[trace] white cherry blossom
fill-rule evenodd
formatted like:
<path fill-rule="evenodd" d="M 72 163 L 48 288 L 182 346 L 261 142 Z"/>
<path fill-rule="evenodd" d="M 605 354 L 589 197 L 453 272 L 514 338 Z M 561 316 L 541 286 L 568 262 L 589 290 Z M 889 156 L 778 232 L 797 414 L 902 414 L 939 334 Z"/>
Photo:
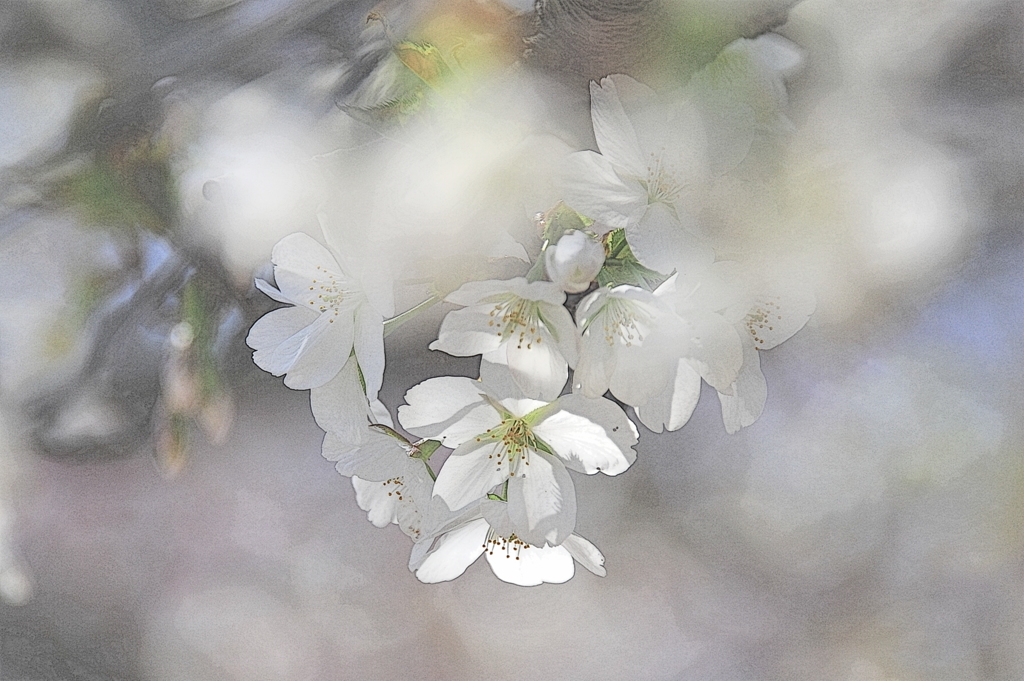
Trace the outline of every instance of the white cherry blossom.
<path fill-rule="evenodd" d="M 779 281 L 755 285 L 749 276 L 744 277 L 733 268 L 730 272 L 732 282 L 746 282 L 745 293 L 724 311 L 724 315 L 735 324 L 743 345 L 743 364 L 733 383 L 727 389 L 718 391 L 725 428 L 730 434 L 754 423 L 762 412 L 767 398 L 767 385 L 760 366 L 760 352 L 772 348 L 789 339 L 804 326 L 816 307 L 815 297 L 806 289 Z"/>
<path fill-rule="evenodd" d="M 575 528 L 576 506 L 574 486 L 566 468 L 589 474 L 616 475 L 626 470 L 635 459 L 636 429 L 618 405 L 606 399 L 590 399 L 573 393 L 551 402 L 508 396 L 499 387 L 461 377 L 438 377 L 422 382 L 406 393 L 406 404 L 399 408 L 399 418 L 404 428 L 420 437 L 435 438 L 454 450 L 442 466 L 433 490 L 455 512 L 492 494 L 506 501 L 511 528 L 520 539 L 536 546 L 562 543 Z"/>
<path fill-rule="evenodd" d="M 636 408 L 637 418 L 654 431 L 673 430 L 685 424 L 698 401 L 702 379 L 718 391 L 727 432 L 733 433 L 755 421 L 762 411 L 767 394 L 767 388 L 760 366 L 759 350 L 767 349 L 789 338 L 805 324 L 814 307 L 814 297 L 800 288 L 767 281 L 751 267 L 727 261 L 676 278 L 675 292 L 666 297 L 684 323 L 684 339 L 688 339 L 690 350 L 682 354 L 666 377 L 670 387 Z"/>
<path fill-rule="evenodd" d="M 351 474 L 358 506 L 368 513 L 368 519 L 378 528 L 393 523 L 415 541 L 420 539 L 425 528 L 430 527 L 436 517 L 444 516 L 449 512 L 441 499 L 432 496 L 433 480 L 425 462 L 420 456 L 417 446 L 404 440 L 395 433 L 371 427 L 369 435 L 362 445 L 339 458 L 337 467 L 340 473 Z"/>
<path fill-rule="evenodd" d="M 507 365 L 515 381 L 526 397 L 552 400 L 560 393 L 568 378 L 568 367 L 575 365 L 577 353 L 577 331 L 570 314 L 563 306 L 565 295 L 558 285 L 545 281 L 528 282 L 522 277 L 504 281 L 469 282 L 447 296 L 444 300 L 466 307 L 448 313 L 441 326 L 438 338 L 428 347 L 459 356 L 482 354 L 486 361 Z"/>
<path fill-rule="evenodd" d="M 375 526 L 382 527 L 394 523 L 414 540 L 419 538 L 422 528 L 434 515 L 446 513 L 447 509 L 440 500 L 432 497 L 432 476 L 420 454 L 422 445 L 412 444 L 392 429 L 392 419 L 380 400 L 368 400 L 362 389 L 354 363 L 348 362 L 335 377 L 323 386 L 311 390 L 311 408 L 318 425 L 326 432 L 322 448 L 323 457 L 336 463 L 336 470 L 344 476 L 351 477 L 358 506 L 368 513 L 368 518 Z"/>
<path fill-rule="evenodd" d="M 596 398 L 610 390 L 615 397 L 632 406 L 645 404 L 652 396 L 665 390 L 669 372 L 677 359 L 680 349 L 675 337 L 681 324 L 671 307 L 661 300 L 672 283 L 667 282 L 653 293 L 635 286 L 621 285 L 613 288 L 601 287 L 582 300 L 576 311 L 578 325 L 581 330 L 580 357 L 574 375 L 574 388 L 587 397 Z"/>
<path fill-rule="evenodd" d="M 523 541 L 514 534 L 502 536 L 478 512 L 471 515 L 459 525 L 442 533 L 432 548 L 430 539 L 420 542 L 413 550 L 410 566 L 420 581 L 427 583 L 448 581 L 458 577 L 483 554 L 495 575 L 503 581 L 523 586 L 534 586 L 543 583 L 564 583 L 573 577 L 575 571 L 574 560 L 598 576 L 605 576 L 604 557 L 593 544 L 576 534 L 571 534 L 559 545 L 532 545 Z"/>
<path fill-rule="evenodd" d="M 662 379 L 666 389 L 652 395 L 646 403 L 633 405 L 640 421 L 655 432 L 678 429 L 687 422 L 699 398 L 702 379 L 720 392 L 729 392 L 743 365 L 743 350 L 739 334 L 734 324 L 722 314 L 722 302 L 714 286 L 714 268 L 707 268 L 683 276 L 677 275 L 666 282 L 662 301 L 673 309 L 672 323 L 667 325 L 675 351 Z"/>
<path fill-rule="evenodd" d="M 375 397 L 381 383 L 384 368 L 383 319 L 394 313 L 389 287 L 364 286 L 354 273 L 355 267 L 342 265 L 334 254 L 308 235 L 297 233 L 285 237 L 274 247 L 272 259 L 277 287 L 256 279 L 256 286 L 273 299 L 293 306 L 270 311 L 254 324 L 245 342 L 255 350 L 253 358 L 257 365 L 276 376 L 285 375 L 284 384 L 294 389 L 307 389 L 322 386 L 336 376 L 353 353 L 361 369 L 368 397 Z"/>
<path fill-rule="evenodd" d="M 697 220 L 699 210 L 698 191 L 707 174 L 707 155 L 704 128 L 696 109 L 684 99 L 662 104 L 651 89 L 626 76 L 616 75 L 591 84 L 591 109 L 594 132 L 600 153 L 582 151 L 569 155 L 564 183 L 565 201 L 574 209 L 610 229 L 624 228 L 632 251 L 645 266 L 664 273 L 712 262 L 714 257 Z"/>
<path fill-rule="evenodd" d="M 674 274 L 653 292 L 627 285 L 599 289 L 585 298 L 577 309 L 577 319 L 582 330 L 580 359 L 574 377 L 575 389 L 587 396 L 598 396 L 609 390 L 618 399 L 634 407 L 639 419 L 653 431 L 676 430 L 687 422 L 699 398 L 701 379 L 721 390 L 728 390 L 741 368 L 742 350 L 739 336 L 733 325 L 718 311 L 704 307 L 696 290 L 680 293 L 677 287 L 678 276 Z"/>

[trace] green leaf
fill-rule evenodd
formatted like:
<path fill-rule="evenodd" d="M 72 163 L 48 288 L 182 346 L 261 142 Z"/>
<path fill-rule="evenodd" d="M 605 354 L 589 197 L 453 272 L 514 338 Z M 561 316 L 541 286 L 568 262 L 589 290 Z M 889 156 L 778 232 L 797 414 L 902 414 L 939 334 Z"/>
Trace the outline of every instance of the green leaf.
<path fill-rule="evenodd" d="M 495 501 L 507 502 L 508 488 L 509 481 L 506 479 L 503 485 L 501 494 L 488 493 L 487 496 L 488 499 Z"/>
<path fill-rule="evenodd" d="M 630 249 L 623 228 L 610 232 L 605 238 L 605 245 L 608 256 L 597 277 L 598 285 L 605 286 L 632 285 L 652 291 L 666 280 L 668 276 L 650 269 L 640 264 Z"/>

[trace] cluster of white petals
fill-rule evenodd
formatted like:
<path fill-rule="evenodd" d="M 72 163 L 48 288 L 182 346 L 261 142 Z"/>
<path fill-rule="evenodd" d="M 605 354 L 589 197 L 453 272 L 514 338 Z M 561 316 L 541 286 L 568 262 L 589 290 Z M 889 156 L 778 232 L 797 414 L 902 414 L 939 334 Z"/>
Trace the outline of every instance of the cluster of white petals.
<path fill-rule="evenodd" d="M 446 301 L 466 307 L 450 312 L 444 319 L 437 340 L 430 344 L 430 349 L 443 351 L 456 356 L 471 356 L 479 354 L 487 361 L 508 366 L 516 383 L 528 398 L 554 397 L 560 393 L 567 380 L 569 367 L 575 365 L 577 353 L 577 332 L 571 316 L 563 306 L 565 296 L 560 287 L 550 282 L 528 282 L 521 277 L 507 281 L 469 282 L 447 296 Z"/>
<path fill-rule="evenodd" d="M 256 364 L 275 376 L 285 375 L 285 384 L 294 389 L 317 388 L 334 378 L 354 353 L 372 396 L 380 388 L 384 368 L 383 319 L 394 312 L 389 291 L 376 286 L 365 286 L 350 264 L 343 266 L 335 255 L 308 235 L 297 233 L 283 238 L 274 248 L 272 257 L 277 288 L 261 280 L 256 281 L 257 287 L 273 299 L 293 306 L 275 310 L 261 318 L 250 330 L 246 343 L 255 350 L 253 357 Z"/>
<path fill-rule="evenodd" d="M 481 499 L 504 484 L 510 528 L 519 538 L 537 545 L 562 543 L 574 530 L 576 518 L 575 490 L 567 468 L 586 474 L 601 472 L 614 476 L 626 470 L 635 459 L 636 430 L 619 406 L 607 399 L 569 394 L 548 402 L 508 395 L 510 391 L 479 381 L 457 377 L 438 377 L 421 383 L 406 394 L 406 405 L 399 409 L 399 420 L 409 432 L 435 439 L 454 450 L 438 474 L 434 490 L 455 512 Z"/>
<path fill-rule="evenodd" d="M 498 579 L 521 585 L 566 582 L 579 563 L 595 575 L 605 575 L 603 555 L 576 533 L 577 503 L 573 474 L 617 476 L 635 463 L 639 432 L 625 409 L 654 433 L 682 428 L 692 416 L 705 382 L 718 393 L 725 428 L 730 434 L 757 421 L 768 396 L 759 354 L 792 337 L 807 322 L 816 305 L 809 289 L 716 242 L 706 194 L 715 183 L 743 166 L 756 141 L 788 133 L 784 77 L 800 55 L 789 42 L 774 36 L 733 43 L 680 90 L 659 93 L 627 76 L 613 75 L 591 83 L 591 116 L 597 149 L 564 153 L 565 143 L 532 131 L 528 120 L 499 124 L 469 107 L 436 110 L 356 151 L 361 171 L 338 175 L 345 209 L 329 205 L 320 219 L 328 248 L 304 233 L 287 236 L 273 250 L 275 286 L 257 279 L 257 287 L 283 306 L 256 322 L 248 337 L 255 363 L 296 389 L 310 389 L 313 416 L 325 433 L 323 453 L 354 486 L 357 502 L 377 527 L 395 524 L 414 541 L 409 566 L 421 582 L 454 580 L 483 554 Z M 385 367 L 384 334 L 438 301 L 449 306 L 430 349 L 458 357 L 480 357 L 479 378 L 436 375 L 408 389 L 396 423 L 378 397 Z M 408 310 L 395 316 L 391 270 L 433 281 Z M 522 154 L 545 138 L 543 191 L 525 190 Z"/>

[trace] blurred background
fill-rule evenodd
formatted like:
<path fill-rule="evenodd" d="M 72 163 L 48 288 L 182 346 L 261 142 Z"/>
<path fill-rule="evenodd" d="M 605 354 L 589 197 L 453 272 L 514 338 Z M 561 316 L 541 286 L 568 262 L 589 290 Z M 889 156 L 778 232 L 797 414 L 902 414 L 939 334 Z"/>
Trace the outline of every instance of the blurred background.
<path fill-rule="evenodd" d="M 5 0 L 0 12 L 0 679 L 557 679 L 961 681 L 1024 679 L 1024 222 L 1024 10 L 1019 2 L 991 0 L 675 0 L 526 2 L 307 0 Z M 799 47 L 798 65 L 787 71 L 789 136 L 758 151 L 757 172 L 716 187 L 711 206 L 721 238 L 745 250 L 791 260 L 819 298 L 809 327 L 761 358 L 770 394 L 762 419 L 734 436 L 726 435 L 713 389 L 704 395 L 690 423 L 673 434 L 641 433 L 638 462 L 618 478 L 576 477 L 580 532 L 605 552 L 607 578 L 580 571 L 567 585 L 521 588 L 500 582 L 481 564 L 451 584 L 423 585 L 407 569 L 409 543 L 397 528 L 375 529 L 356 506 L 350 484 L 323 459 L 307 396 L 255 368 L 243 340 L 250 324 L 274 304 L 252 287 L 253 276 L 268 276 L 272 244 L 293 230 L 317 234 L 316 206 L 341 191 L 314 161 L 364 149 L 368 133 L 409 111 L 394 105 L 397 42 L 406 37 L 464 54 L 469 73 L 481 62 L 543 104 L 529 114 L 570 146 L 592 147 L 586 83 L 610 72 L 680 84 L 733 40 L 770 30 Z M 394 411 L 409 386 L 439 373 L 473 375 L 476 362 L 426 350 L 445 310 L 438 307 L 389 337 L 383 401 Z"/>

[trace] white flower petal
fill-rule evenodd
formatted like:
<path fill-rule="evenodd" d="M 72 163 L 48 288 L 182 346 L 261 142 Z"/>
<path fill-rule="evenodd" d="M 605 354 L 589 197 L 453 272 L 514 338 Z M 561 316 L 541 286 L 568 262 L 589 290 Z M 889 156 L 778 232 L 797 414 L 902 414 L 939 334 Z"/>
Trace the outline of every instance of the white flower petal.
<path fill-rule="evenodd" d="M 689 363 L 687 359 L 679 359 L 676 363 L 674 378 L 668 390 L 654 397 L 643 405 L 635 408 L 636 415 L 644 425 L 653 431 L 660 433 L 664 429 L 671 431 L 677 430 L 688 421 L 700 397 L 701 385 L 701 376 Z"/>
<path fill-rule="evenodd" d="M 486 388 L 487 393 L 493 396 L 500 401 L 507 399 L 520 399 L 524 397 L 522 391 L 514 381 L 507 364 L 507 355 L 502 351 L 484 354 L 480 364 L 480 381 Z M 558 394 L 551 396 L 540 396 L 545 400 L 550 401 L 556 398 Z"/>
<path fill-rule="evenodd" d="M 620 401 L 635 408 L 646 404 L 657 396 L 670 389 L 672 369 L 674 362 L 671 354 L 645 346 L 620 351 L 617 369 L 609 385 L 611 393 Z"/>
<path fill-rule="evenodd" d="M 448 515 L 449 510 L 442 500 L 431 496 L 432 482 L 422 461 L 408 458 L 403 467 L 401 495 L 398 501 L 396 513 L 396 522 L 403 533 L 416 541 L 428 535 L 437 518 Z"/>
<path fill-rule="evenodd" d="M 438 437 L 448 428 L 455 425 L 474 408 L 485 402 L 482 395 L 485 391 L 481 383 L 468 378 L 445 376 L 426 380 L 410 389 L 405 396 L 406 405 L 399 407 L 399 421 L 406 430 L 421 437 Z M 498 414 L 492 410 L 494 425 L 501 421 Z M 462 441 L 451 441 L 448 446 L 458 446 Z M 483 433 L 486 428 L 471 435 Z"/>
<path fill-rule="evenodd" d="M 367 427 L 365 439 L 354 447 L 337 447 L 335 436 L 329 433 L 325 438 L 324 445 L 325 456 L 330 459 L 336 461 L 336 470 L 341 474 L 347 476 L 355 476 L 370 482 L 382 482 L 402 475 L 410 462 L 407 450 L 393 437 Z M 331 454 L 337 453 L 336 457 L 327 455 L 329 441 L 331 445 Z M 415 465 L 421 465 L 416 460 Z"/>
<path fill-rule="evenodd" d="M 604 398 L 591 399 L 579 394 L 570 394 L 559 398 L 560 410 L 549 416 L 532 428 L 532 432 L 543 440 L 573 469 L 589 474 L 600 472 L 610 475 L 616 475 L 624 471 L 635 461 L 636 453 L 632 448 L 638 440 L 636 428 L 618 405 Z"/>
<path fill-rule="evenodd" d="M 455 449 L 442 466 L 434 485 L 434 495 L 441 497 L 452 511 L 458 511 L 469 504 L 482 498 L 496 486 L 505 480 L 509 473 L 507 462 L 499 467 L 498 458 L 503 443 L 490 441 L 479 443 L 471 440 Z"/>
<path fill-rule="evenodd" d="M 485 555 L 494 574 L 503 581 L 521 586 L 534 586 L 544 583 L 564 583 L 573 577 L 575 569 L 573 559 L 569 551 L 561 546 L 527 546 L 503 551 L 499 548 L 491 549 L 489 545 Z"/>
<path fill-rule="evenodd" d="M 289 304 L 293 304 L 293 301 L 284 296 L 278 289 L 264 280 L 258 278 L 254 281 L 256 288 L 267 295 L 275 301 Z"/>
<path fill-rule="evenodd" d="M 293 389 L 308 389 L 322 385 L 334 377 L 346 362 L 352 347 L 353 328 L 350 319 L 332 323 L 329 315 L 318 315 L 300 307 L 274 309 L 255 323 L 247 338 L 247 344 L 255 349 L 253 357 L 255 363 L 263 369 L 276 376 L 286 374 L 284 384 Z"/>
<path fill-rule="evenodd" d="M 547 300 L 554 295 L 554 297 L 548 301 L 557 304 L 564 300 L 564 293 L 548 282 L 534 282 L 530 285 L 523 276 L 509 280 L 495 280 L 473 281 L 465 283 L 458 289 L 448 294 L 444 299 L 449 302 L 465 306 L 471 306 L 483 304 L 492 297 L 505 295 L 511 292 L 532 300 Z M 537 287 L 533 284 L 544 284 Z"/>
<path fill-rule="evenodd" d="M 557 346 L 560 353 L 570 366 L 575 366 L 578 355 L 579 334 L 575 323 L 571 315 L 560 302 L 558 305 L 544 303 L 540 305 L 538 313 L 546 334 L 542 334 L 546 340 L 549 335 Z"/>
<path fill-rule="evenodd" d="M 514 381 L 526 397 L 554 399 L 560 393 L 568 378 L 568 364 L 558 349 L 547 344 L 533 344 L 529 346 L 522 346 L 510 341 L 506 347 L 506 361 Z"/>
<path fill-rule="evenodd" d="M 355 362 L 346 362 L 336 376 L 326 383 L 310 390 L 310 407 L 316 422 L 324 431 L 336 433 L 342 440 L 359 442 L 367 432 L 368 420 L 368 404 L 367 399 L 359 382 Z"/>
<path fill-rule="evenodd" d="M 605 559 L 599 550 L 590 542 L 584 538 L 575 534 L 571 534 L 561 546 L 565 548 L 571 554 L 573 558 L 589 571 L 599 576 L 603 577 L 607 574 L 604 565 Z"/>
<path fill-rule="evenodd" d="M 688 356 L 705 381 L 721 392 L 728 390 L 728 386 L 734 381 L 743 361 L 743 345 L 734 326 L 730 324 L 719 314 L 697 310 L 686 313 L 686 320 L 690 325 L 688 338 L 690 346 Z"/>
<path fill-rule="evenodd" d="M 256 321 L 246 337 L 246 344 L 257 352 L 259 359 L 255 361 L 262 369 L 279 376 L 289 368 L 294 360 L 283 356 L 274 356 L 275 349 L 290 338 L 310 326 L 320 315 L 307 309 L 295 307 L 274 309 Z"/>
<path fill-rule="evenodd" d="M 580 358 L 574 373 L 574 389 L 579 391 L 586 396 L 593 399 L 603 396 L 609 389 L 611 378 L 616 370 L 617 362 L 617 357 L 614 346 L 606 341 L 603 335 L 603 328 L 596 333 L 586 332 L 582 338 Z"/>
<path fill-rule="evenodd" d="M 598 85 L 595 81 L 590 84 L 592 122 L 596 140 L 601 154 L 611 163 L 620 167 L 633 176 L 640 177 L 646 175 L 646 162 L 633 125 L 626 113 L 620 100 L 616 84 L 616 78 L 625 80 L 626 76 L 604 77 Z"/>
<path fill-rule="evenodd" d="M 544 401 L 528 398 L 507 398 L 500 401 L 501 405 L 507 409 L 512 414 L 516 416 L 524 416 L 550 403 L 550 401 Z"/>
<path fill-rule="evenodd" d="M 816 307 L 815 297 L 808 292 L 797 289 L 777 293 L 769 292 L 758 296 L 755 303 L 751 306 L 741 325 L 747 331 L 758 350 L 768 350 L 789 339 L 804 326 Z"/>
<path fill-rule="evenodd" d="M 325 435 L 322 447 L 322 454 L 324 458 L 330 461 L 339 461 L 357 456 L 357 452 L 360 445 L 361 441 L 348 438 L 342 438 L 328 431 Z M 339 471 L 343 475 L 349 476 L 351 473 Z"/>
<path fill-rule="evenodd" d="M 501 418 L 499 413 L 489 404 L 481 404 L 473 408 L 452 424 L 447 426 L 433 437 L 440 440 L 447 447 L 457 447 L 474 439 L 500 423 Z"/>
<path fill-rule="evenodd" d="M 377 312 L 366 305 L 361 305 L 355 313 L 354 350 L 359 367 L 362 372 L 366 390 L 366 396 L 370 399 L 375 399 L 381 387 L 385 365 L 385 357 L 383 333 L 383 319 Z"/>
<path fill-rule="evenodd" d="M 421 538 L 414 541 L 413 547 L 410 553 L 409 564 L 409 570 L 415 572 L 421 566 L 427 557 L 434 542 L 434 536 L 421 535 Z"/>
<path fill-rule="evenodd" d="M 393 493 L 389 496 L 388 492 L 391 491 L 391 486 L 375 482 L 364 481 L 357 477 L 351 477 L 352 483 L 356 493 L 356 500 L 359 507 L 368 513 L 368 518 L 373 525 L 379 528 L 383 528 L 392 523 L 397 521 L 397 506 L 398 500 Z"/>
<path fill-rule="evenodd" d="M 705 128 L 709 164 L 711 173 L 721 175 L 737 167 L 747 156 L 754 140 L 757 123 L 755 112 L 747 102 L 741 101 L 732 93 L 711 90 L 698 94 L 700 108 L 704 114 Z"/>
<path fill-rule="evenodd" d="M 743 344 L 744 355 L 743 364 L 732 386 L 731 395 L 718 393 L 722 409 L 723 420 L 727 432 L 731 434 L 754 423 L 763 411 L 767 397 L 767 385 L 760 367 L 759 351 L 749 342 Z"/>
<path fill-rule="evenodd" d="M 295 233 L 282 238 L 274 247 L 272 254 L 276 284 L 283 295 L 296 305 L 309 306 L 310 287 L 315 280 L 317 284 L 323 283 L 331 274 L 338 282 L 348 282 L 348 277 L 343 274 L 335 258 L 328 249 L 307 234 Z"/>
<path fill-rule="evenodd" d="M 654 203 L 649 206 L 644 214 L 636 223 L 626 226 L 626 237 L 632 252 L 644 266 L 667 275 L 674 270 L 683 271 L 705 267 L 714 261 L 714 252 L 700 235 L 702 231 L 696 219 L 681 206 L 676 205 L 674 213 L 666 204 Z"/>
<path fill-rule="evenodd" d="M 623 228 L 639 219 L 647 204 L 647 194 L 637 180 L 621 178 L 607 159 L 591 150 L 572 153 L 566 160 L 562 181 L 564 201 L 575 210 L 609 229 Z"/>
<path fill-rule="evenodd" d="M 351 271 L 359 273 L 358 282 L 359 289 L 366 299 L 366 303 L 382 318 L 394 317 L 395 311 L 393 284 L 393 274 L 387 260 L 379 257 L 368 258 L 360 256 L 358 265 L 353 266 Z M 345 265 L 350 266 L 351 259 L 346 259 Z"/>
<path fill-rule="evenodd" d="M 534 451 L 527 454 L 529 463 L 521 463 L 515 476 L 509 477 L 508 492 L 508 516 L 516 530 L 516 535 L 525 541 L 538 546 L 548 543 L 556 545 L 564 541 L 575 528 L 576 514 L 576 501 L 574 485 L 568 472 L 562 462 L 544 453 Z"/>
<path fill-rule="evenodd" d="M 513 295 L 526 300 L 533 301 L 555 307 L 561 307 L 565 300 L 565 294 L 554 282 L 544 281 L 537 281 L 529 282 L 523 277 L 518 277 L 506 281 L 507 291 Z"/>
<path fill-rule="evenodd" d="M 462 309 L 449 311 L 443 320 L 437 339 L 428 345 L 431 350 L 439 350 L 455 356 L 469 356 L 490 352 L 499 348 L 504 342 L 488 307 L 473 306 Z"/>
<path fill-rule="evenodd" d="M 485 498 L 479 503 L 479 512 L 497 534 L 503 537 L 508 537 L 515 533 L 516 529 L 509 517 L 508 512 L 508 505 L 507 501 L 503 501 Z"/>
<path fill-rule="evenodd" d="M 484 551 L 484 545 L 489 527 L 486 521 L 480 518 L 445 534 L 438 539 L 436 545 L 421 562 L 415 573 L 420 582 L 435 583 L 452 580 L 461 575 Z"/>
<path fill-rule="evenodd" d="M 395 427 L 390 413 L 385 405 L 378 399 L 367 400 L 369 401 L 370 422 L 386 425 L 390 427 Z"/>

